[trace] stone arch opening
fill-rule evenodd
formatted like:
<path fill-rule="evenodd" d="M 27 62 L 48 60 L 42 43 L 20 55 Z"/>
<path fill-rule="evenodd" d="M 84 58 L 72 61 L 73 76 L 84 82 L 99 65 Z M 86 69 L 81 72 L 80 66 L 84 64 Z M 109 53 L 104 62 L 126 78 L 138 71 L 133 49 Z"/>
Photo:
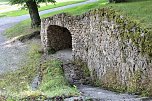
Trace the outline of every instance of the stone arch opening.
<path fill-rule="evenodd" d="M 72 48 L 72 37 L 70 32 L 67 28 L 55 25 L 50 25 L 47 29 L 48 44 L 50 49 L 52 49 L 56 51 L 69 48 Z"/>

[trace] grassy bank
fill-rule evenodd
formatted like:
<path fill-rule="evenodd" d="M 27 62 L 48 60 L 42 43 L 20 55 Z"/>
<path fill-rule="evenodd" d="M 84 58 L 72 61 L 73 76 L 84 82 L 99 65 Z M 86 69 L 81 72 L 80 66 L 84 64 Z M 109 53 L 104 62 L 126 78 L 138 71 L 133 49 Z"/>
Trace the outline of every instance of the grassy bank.
<path fill-rule="evenodd" d="M 44 68 L 43 74 L 43 78 L 42 83 L 39 88 L 40 90 L 40 91 L 44 92 L 45 95 L 53 97 L 54 96 L 60 96 L 64 95 L 67 96 L 71 96 L 78 95 L 78 92 L 76 88 L 74 87 L 70 87 L 70 86 L 63 76 L 64 74 L 61 68 L 61 62 L 56 60 L 52 60 L 50 63 L 49 61 L 42 66 L 44 67 L 43 70 Z"/>
<path fill-rule="evenodd" d="M 1 74 L 0 77 L 1 77 L 0 82 L 0 91 L 3 91 L 2 95 L 4 95 L 10 99 L 12 99 L 8 101 L 12 101 L 14 99 L 15 99 L 14 101 L 17 101 L 18 98 L 23 98 L 31 96 L 31 97 L 35 97 L 41 95 L 43 95 L 47 97 L 51 97 L 55 96 L 64 95 L 68 96 L 77 95 L 79 94 L 76 88 L 75 87 L 71 87 L 65 79 L 64 76 L 61 66 L 61 62 L 57 60 L 49 60 L 45 63 L 43 63 L 40 69 L 43 71 L 41 71 L 42 77 L 42 82 L 38 89 L 36 91 L 32 91 L 31 84 L 34 78 L 37 75 L 38 71 L 37 71 L 40 66 L 40 59 L 41 55 L 38 51 L 40 46 L 37 44 L 33 43 L 31 44 L 30 42 L 30 50 L 28 54 L 28 58 L 27 65 L 26 65 L 19 69 L 13 72 L 9 72 L 5 74 Z M 0 97 L 1 99 L 1 95 Z"/>
<path fill-rule="evenodd" d="M 9 38 L 10 38 L 22 35 L 26 35 L 38 30 L 40 30 L 40 28 L 33 29 L 31 28 L 30 19 L 23 21 L 10 28 L 6 30 L 3 34 Z"/>
<path fill-rule="evenodd" d="M 58 3 L 54 4 L 49 3 L 48 5 L 42 4 L 41 5 L 39 9 L 39 11 L 47 10 L 50 9 L 59 7 L 68 5 L 82 2 L 87 1 L 85 0 L 78 0 L 74 1 L 62 2 L 56 2 Z M 16 10 L 3 13 L 0 14 L 0 16 L 10 17 L 13 16 L 19 16 L 23 15 L 28 14 L 28 10 L 22 9 L 18 10 Z M 6 7 L 5 9 L 7 9 Z"/>
<path fill-rule="evenodd" d="M 129 0 L 130 2 L 125 3 L 113 4 L 109 4 L 108 6 L 113 8 L 114 9 L 118 10 L 120 12 L 124 15 L 131 18 L 131 19 L 135 20 L 145 27 L 149 29 L 152 29 L 152 22 L 151 24 L 152 20 L 152 8 L 151 10 L 152 4 L 152 0 Z"/>

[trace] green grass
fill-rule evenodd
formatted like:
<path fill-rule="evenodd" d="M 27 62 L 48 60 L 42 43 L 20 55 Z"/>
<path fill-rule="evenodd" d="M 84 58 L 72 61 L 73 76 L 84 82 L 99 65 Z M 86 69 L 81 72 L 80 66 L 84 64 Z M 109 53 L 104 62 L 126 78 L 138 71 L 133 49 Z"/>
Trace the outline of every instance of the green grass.
<path fill-rule="evenodd" d="M 152 20 L 152 8 L 151 10 L 152 6 L 152 0 L 129 0 L 133 2 L 123 3 L 115 4 L 111 4 L 107 5 L 110 7 L 110 6 L 114 9 L 118 10 L 119 11 L 124 15 L 130 17 L 132 19 L 137 21 L 138 22 L 139 22 L 144 26 L 151 29 L 152 27 L 152 22 L 151 24 Z"/>
<path fill-rule="evenodd" d="M 152 8 L 151 10 L 152 6 L 152 0 L 127 0 L 129 1 L 124 3 L 120 3 L 114 4 L 115 3 L 109 4 L 108 5 L 107 0 L 100 0 L 96 3 L 93 3 L 77 7 L 75 7 L 71 9 L 68 9 L 60 12 L 67 12 L 73 15 L 79 15 L 84 13 L 90 10 L 91 9 L 93 9 L 105 7 L 109 7 L 116 10 L 121 13 L 122 13 L 122 15 L 129 17 L 134 20 L 140 23 L 147 28 L 152 28 Z M 49 16 L 49 14 L 47 14 L 43 16 L 45 16 L 45 17 Z M 52 14 L 50 13 L 51 16 Z"/>
<path fill-rule="evenodd" d="M 74 87 L 70 87 L 70 86 L 63 76 L 64 74 L 61 68 L 61 62 L 56 60 L 52 60 L 54 61 L 48 62 L 42 66 L 47 68 L 43 71 L 43 76 L 44 74 L 43 78 L 42 83 L 39 88 L 42 92 L 44 92 L 45 95 L 50 96 L 60 96 L 64 94 L 66 96 L 78 95 L 79 94 L 76 88 Z"/>
<path fill-rule="evenodd" d="M 55 12 L 42 15 L 42 18 L 48 17 L 56 14 L 63 13 L 63 12 L 68 13 L 72 15 L 80 15 L 90 10 L 102 7 L 108 3 L 107 0 L 100 0 L 97 2 L 91 3 L 83 5 L 76 7 L 75 7 L 68 9 L 62 10 Z"/>
<path fill-rule="evenodd" d="M 29 18 L 28 20 L 23 21 L 12 27 L 6 30 L 3 34 L 9 38 L 10 38 L 22 35 L 26 35 L 38 30 L 40 30 L 40 28 L 32 29 L 30 25 L 31 25 L 30 22 Z"/>
<path fill-rule="evenodd" d="M 41 69 L 42 70 L 41 72 L 43 76 L 42 77 L 42 82 L 40 86 L 36 91 L 32 91 L 30 85 L 33 79 L 36 76 L 37 72 L 38 67 L 39 69 L 40 63 L 40 59 L 41 55 L 38 51 L 40 47 L 39 44 L 33 43 L 32 44 L 30 43 L 32 45 L 28 46 L 31 47 L 29 52 L 28 55 L 29 61 L 28 59 L 27 65 L 13 72 L 10 72 L 3 74 L 0 75 L 1 79 L 0 80 L 0 90 L 6 91 L 5 92 L 1 94 L 4 95 L 8 97 L 8 98 L 15 99 L 15 101 L 16 101 L 17 98 L 24 98 L 28 96 L 35 96 L 44 95 L 49 97 L 53 97 L 58 95 L 64 95 L 68 96 L 77 95 L 79 94 L 76 87 L 72 87 L 68 84 L 67 80 L 65 80 L 61 66 L 61 62 L 57 60 L 49 60 L 46 62 L 42 64 Z"/>
<path fill-rule="evenodd" d="M 40 11 L 46 10 L 59 7 L 68 5 L 82 2 L 87 1 L 85 0 L 79 0 L 75 1 L 63 2 L 56 3 L 55 5 L 53 4 L 48 4 L 50 5 L 40 7 L 39 10 Z M 22 9 L 21 10 L 17 10 L 3 13 L 0 14 L 0 16 L 19 16 L 23 15 L 28 14 L 28 10 Z"/>

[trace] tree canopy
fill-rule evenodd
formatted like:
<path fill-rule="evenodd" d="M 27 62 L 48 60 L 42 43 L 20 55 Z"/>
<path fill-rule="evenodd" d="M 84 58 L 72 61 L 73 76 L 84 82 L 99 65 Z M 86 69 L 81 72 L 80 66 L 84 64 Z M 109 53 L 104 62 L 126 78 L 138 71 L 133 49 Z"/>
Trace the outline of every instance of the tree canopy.
<path fill-rule="evenodd" d="M 32 1 L 36 2 L 37 4 L 43 2 L 50 2 L 55 3 L 57 1 L 53 0 L 9 0 L 12 5 L 17 4 L 23 4 L 27 2 Z"/>
<path fill-rule="evenodd" d="M 9 0 L 12 5 L 14 4 L 18 4 L 25 5 L 23 6 L 28 8 L 31 20 L 31 25 L 32 29 L 34 27 L 39 27 L 41 22 L 41 20 L 39 14 L 38 8 L 38 4 L 42 2 L 50 2 L 54 3 L 57 1 L 53 0 Z"/>

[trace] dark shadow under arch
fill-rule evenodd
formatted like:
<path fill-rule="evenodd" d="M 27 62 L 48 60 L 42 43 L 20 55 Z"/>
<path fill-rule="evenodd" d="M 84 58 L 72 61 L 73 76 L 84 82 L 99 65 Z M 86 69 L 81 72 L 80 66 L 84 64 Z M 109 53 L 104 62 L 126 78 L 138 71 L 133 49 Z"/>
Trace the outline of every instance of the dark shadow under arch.
<path fill-rule="evenodd" d="M 56 51 L 69 48 L 72 48 L 72 37 L 70 32 L 67 28 L 55 25 L 50 25 L 47 30 L 48 44 L 50 49 L 52 49 Z"/>

